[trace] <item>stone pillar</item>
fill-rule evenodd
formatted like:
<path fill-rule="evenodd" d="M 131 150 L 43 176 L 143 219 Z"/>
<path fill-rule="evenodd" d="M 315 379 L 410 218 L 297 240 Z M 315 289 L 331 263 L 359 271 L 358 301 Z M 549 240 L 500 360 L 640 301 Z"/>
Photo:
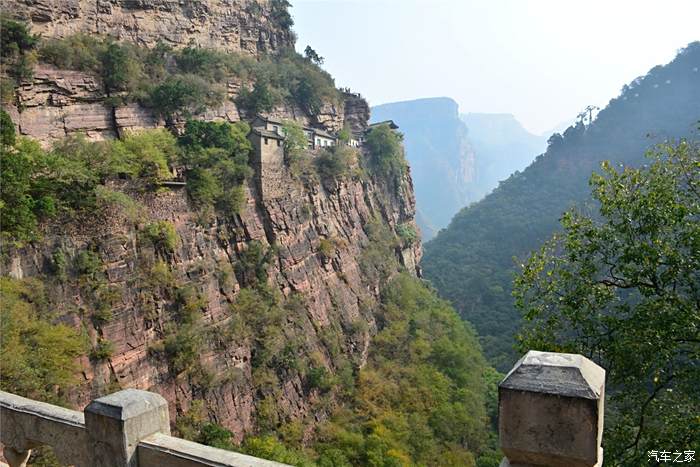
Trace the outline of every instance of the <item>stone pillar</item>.
<path fill-rule="evenodd" d="M 499 433 L 501 448 L 506 456 L 500 467 L 586 467 L 603 466 L 603 456 L 601 447 L 603 421 L 605 370 L 581 355 L 531 351 L 520 359 L 499 385 Z"/>
<path fill-rule="evenodd" d="M 5 446 L 3 450 L 3 455 L 7 461 L 10 467 L 27 467 L 27 462 L 31 453 L 31 450 L 19 451 L 9 446 Z"/>
<path fill-rule="evenodd" d="M 85 423 L 88 434 L 88 447 L 94 467 L 138 467 L 136 450 L 139 440 L 158 432 L 170 435 L 168 406 L 164 398 L 157 394 L 140 390 L 126 389 L 92 401 L 85 409 Z"/>

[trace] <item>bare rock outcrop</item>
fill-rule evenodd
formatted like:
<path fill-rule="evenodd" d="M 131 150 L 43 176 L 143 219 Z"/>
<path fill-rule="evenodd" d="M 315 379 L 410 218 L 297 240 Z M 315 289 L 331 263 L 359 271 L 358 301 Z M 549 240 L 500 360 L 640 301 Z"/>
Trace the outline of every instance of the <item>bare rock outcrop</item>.
<path fill-rule="evenodd" d="M 159 41 L 174 46 L 184 46 L 192 42 L 201 46 L 248 53 L 252 55 L 274 52 L 286 47 L 293 47 L 293 34 L 278 18 L 271 2 L 266 0 L 199 0 L 195 1 L 165 0 L 136 1 L 128 0 L 1 0 L 0 7 L 3 12 L 15 18 L 26 20 L 31 24 L 32 31 L 44 36 L 62 37 L 77 33 L 108 35 L 123 40 L 146 46 L 155 46 Z"/>

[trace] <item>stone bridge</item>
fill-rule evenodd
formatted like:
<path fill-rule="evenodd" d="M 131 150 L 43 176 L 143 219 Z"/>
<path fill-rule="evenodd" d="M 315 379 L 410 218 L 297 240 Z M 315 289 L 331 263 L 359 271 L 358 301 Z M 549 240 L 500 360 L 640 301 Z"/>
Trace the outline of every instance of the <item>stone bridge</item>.
<path fill-rule="evenodd" d="M 285 465 L 203 445 L 171 436 L 167 403 L 159 394 L 133 389 L 127 389 L 92 401 L 82 412 L 66 409 L 0 391 L 0 441 L 4 448 L 4 457 L 11 467 L 26 466 L 32 448 L 44 445 L 51 446 L 60 462 L 78 467 L 268 467 Z M 605 371 L 582 355 L 530 351 L 518 362 L 499 385 L 499 432 L 501 448 L 505 456 L 500 467 L 597 467 L 603 465 L 601 444 L 603 421 Z"/>

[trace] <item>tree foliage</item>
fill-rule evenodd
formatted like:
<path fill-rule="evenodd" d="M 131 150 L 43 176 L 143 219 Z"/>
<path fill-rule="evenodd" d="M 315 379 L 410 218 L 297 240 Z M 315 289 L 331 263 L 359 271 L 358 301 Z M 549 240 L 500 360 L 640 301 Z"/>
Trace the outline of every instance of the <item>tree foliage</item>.
<path fill-rule="evenodd" d="M 253 171 L 247 163 L 252 147 L 246 136 L 250 127 L 244 122 L 229 123 L 225 122 L 207 122 L 191 120 L 186 123 L 185 131 L 178 141 L 183 150 L 182 161 L 187 169 L 187 188 L 190 197 L 197 207 L 211 215 L 214 208 L 226 215 L 239 213 L 245 202 L 245 194 L 243 184 Z"/>
<path fill-rule="evenodd" d="M 54 317 L 48 310 L 47 302 L 41 282 L 33 279 L 19 280 L 7 277 L 0 277 L 0 296 L 2 300 L 0 308 L 0 327 L 2 338 L 0 342 L 0 389 L 26 397 L 53 402 L 60 402 L 63 397 L 77 382 L 78 367 L 77 358 L 85 353 L 83 342 L 79 334 L 74 330 L 62 324 L 54 323 Z"/>
<path fill-rule="evenodd" d="M 684 140 L 676 146 L 665 145 L 653 154 L 653 162 L 647 167 L 618 171 L 608 164 L 603 165 L 603 175 L 592 175 L 593 198 L 599 203 L 599 215 L 588 215 L 572 209 L 562 217 L 563 232 L 556 235 L 528 259 L 515 283 L 516 304 L 524 314 L 526 322 L 520 341 L 522 350 L 530 348 L 581 353 L 595 360 L 607 370 L 609 399 L 604 442 L 607 465 L 635 466 L 647 461 L 647 450 L 669 445 L 680 451 L 692 449 L 700 442 L 700 422 L 696 414 L 700 403 L 700 286 L 700 149 Z"/>
<path fill-rule="evenodd" d="M 489 372 L 473 331 L 455 313 L 448 303 L 441 300 L 417 279 L 402 274 L 392 280 L 384 292 L 379 320 L 382 325 L 380 332 L 374 337 L 367 366 L 359 373 L 349 410 L 340 410 L 333 419 L 319 428 L 319 443 L 313 448 L 320 453 L 318 465 L 474 465 L 477 458 L 490 452 L 488 425 L 486 380 Z"/>
<path fill-rule="evenodd" d="M 40 221 L 49 219 L 59 214 L 69 216 L 74 213 L 92 210 L 99 212 L 101 201 L 107 201 L 105 183 L 110 179 L 121 177 L 131 179 L 147 188 L 155 186 L 161 181 L 170 177 L 169 165 L 176 159 L 178 151 L 174 137 L 164 129 L 129 134 L 121 140 L 90 142 L 80 135 L 58 140 L 50 150 L 43 150 L 36 141 L 23 137 L 15 138 L 14 143 L 4 145 L 0 156 L 3 169 L 0 173 L 0 214 L 3 219 L 2 232 L 5 237 L 21 242 L 34 239 L 40 234 L 37 228 Z M 127 208 L 128 201 L 122 195 L 120 204 Z M 9 131 L 7 141 L 12 141 Z"/>
<path fill-rule="evenodd" d="M 367 135 L 365 144 L 370 154 L 369 161 L 369 166 L 371 171 L 376 174 L 396 179 L 402 176 L 406 172 L 407 167 L 401 142 L 403 138 L 401 134 L 393 130 L 386 124 L 382 124 L 371 128 Z"/>
<path fill-rule="evenodd" d="M 36 62 L 36 54 L 34 50 L 38 42 L 38 37 L 32 34 L 24 23 L 11 20 L 4 17 L 0 17 L 0 52 L 2 59 L 0 66 L 0 70 L 10 76 L 16 81 L 21 81 L 31 79 L 33 75 L 33 68 Z"/>

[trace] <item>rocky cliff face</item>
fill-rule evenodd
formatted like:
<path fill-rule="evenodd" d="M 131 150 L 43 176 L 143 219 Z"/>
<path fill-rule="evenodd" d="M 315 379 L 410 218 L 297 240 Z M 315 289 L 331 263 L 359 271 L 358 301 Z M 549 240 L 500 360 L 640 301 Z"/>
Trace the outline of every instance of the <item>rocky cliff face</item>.
<path fill-rule="evenodd" d="M 256 429 L 258 417 L 266 420 L 323 419 L 335 400 L 321 394 L 305 375 L 309 365 L 279 364 L 273 375 L 257 375 L 254 363 L 262 336 L 241 331 L 232 308 L 247 285 L 239 268 L 253 244 L 273 252 L 265 270 L 269 287 L 284 304 L 274 343 L 265 344 L 292 359 L 311 363 L 332 375 L 338 373 L 343 361 L 358 369 L 364 364 L 375 321 L 380 282 L 363 271 L 363 253 L 370 243 L 366 225 L 376 220 L 393 230 L 400 224 L 414 225 L 415 203 L 410 175 L 390 187 L 383 180 L 357 177 L 333 184 L 303 183 L 281 167 L 274 177 L 248 182 L 243 212 L 204 222 L 189 203 L 183 187 L 144 193 L 123 181 L 112 181 L 114 190 L 126 192 L 146 208 L 138 220 L 117 211 L 45 227 L 43 240 L 5 254 L 2 273 L 18 278 L 40 278 L 61 321 L 82 330 L 93 349 L 109 342 L 110 351 L 82 359 L 82 383 L 69 398 L 76 407 L 99 395 L 126 387 L 154 390 L 169 399 L 172 420 L 189 409 L 195 400 L 204 400 L 210 418 L 232 430 L 237 440 Z M 270 3 L 241 1 L 154 2 L 100 1 L 2 1 L 3 10 L 31 19 L 35 32 L 59 36 L 76 32 L 115 33 L 120 38 L 152 46 L 160 37 L 178 46 L 193 39 L 201 44 L 257 53 L 272 51 L 293 41 L 289 32 L 272 24 Z M 16 89 L 15 106 L 6 107 L 20 133 L 47 144 L 77 132 L 96 140 L 118 136 L 126 130 L 152 128 L 164 125 L 147 109 L 134 104 L 116 107 L 109 105 L 101 81 L 90 74 L 38 65 L 33 79 Z M 186 289 L 196 296 L 197 333 L 204 345 L 196 351 L 196 372 L 175 372 L 163 349 L 166 338 L 177 332 L 177 303 Z M 271 115 L 340 130 L 345 123 L 358 132 L 366 127 L 370 109 L 360 95 L 344 94 L 344 102 L 324 105 L 319 113 L 312 116 L 290 104 L 273 109 Z M 177 245 L 166 253 L 143 238 L 144 225 L 160 221 L 171 223 L 177 233 Z M 236 121 L 244 117 L 233 100 L 247 83 L 229 82 L 229 97 L 220 109 L 208 109 L 201 119 Z M 100 281 L 87 281 L 72 265 L 87 251 L 97 259 Z M 395 256 L 409 271 L 415 272 L 422 252 L 419 241 L 410 247 L 396 247 Z M 168 288 L 152 274 L 160 263 L 166 264 Z M 108 301 L 107 315 L 96 318 L 95 297 Z M 60 281 L 54 274 L 58 255 L 69 268 Z M 261 183 L 274 195 L 261 196 Z"/>
<path fill-rule="evenodd" d="M 293 47 L 293 33 L 283 24 L 271 1 L 263 0 L 200 0 L 192 1 L 170 0 L 139 1 L 119 0 L 1 0 L 0 7 L 5 14 L 28 21 L 34 33 L 54 37 L 62 37 L 77 33 L 108 35 L 145 46 L 155 46 L 159 41 L 174 46 L 183 46 L 193 42 L 201 46 L 249 53 L 253 55 L 272 52 L 284 47 Z"/>
<path fill-rule="evenodd" d="M 93 347 L 100 341 L 111 342 L 114 350 L 106 360 L 83 359 L 83 381 L 78 392 L 71 395 L 72 402 L 80 407 L 94 397 L 118 388 L 132 387 L 157 391 L 169 400 L 172 418 L 188 410 L 194 400 L 203 400 L 212 417 L 240 437 L 255 429 L 261 401 L 270 396 L 276 401 L 275 417 L 284 420 L 326 416 L 328 408 L 319 404 L 319 390 L 309 387 L 299 369 L 288 368 L 277 373 L 279 384 L 263 385 L 252 376 L 256 337 L 232 333 L 231 304 L 236 301 L 242 287 L 240 276 L 234 273 L 252 240 L 268 246 L 274 243 L 277 254 L 267 268 L 270 286 L 288 299 L 295 296 L 303 305 L 288 310 L 283 319 L 283 343 L 293 343 L 296 358 L 312 357 L 332 374 L 336 372 L 339 354 L 358 367 L 364 364 L 371 334 L 376 327 L 373 313 L 380 285 L 363 277 L 359 261 L 369 241 L 363 227 L 377 216 L 390 225 L 412 221 L 415 209 L 409 178 L 403 193 L 393 196 L 380 184 L 357 181 L 342 182 L 330 191 L 322 187 L 305 187 L 283 175 L 284 194 L 263 204 L 252 182 L 247 191 L 247 206 L 239 216 L 204 227 L 198 224 L 197 214 L 189 207 L 184 189 L 136 196 L 147 208 L 149 221 L 163 220 L 173 223 L 178 235 L 177 247 L 166 258 L 179 289 L 193 288 L 203 300 L 199 312 L 206 343 L 198 357 L 207 378 L 186 373 L 175 377 L 162 354 L 153 351 L 162 341 L 172 323 L 173 293 L 149 285 L 149 270 L 157 254 L 153 246 L 143 242 L 136 226 L 118 215 L 50 227 L 43 242 L 10 253 L 5 271 L 16 278 L 41 277 L 63 321 L 84 329 Z M 82 251 L 95 251 L 101 260 L 106 280 L 100 286 L 115 293 L 109 321 L 98 325 L 89 318 L 92 311 L 91 292 L 77 277 L 60 282 L 50 278 L 50 265 L 59 250 L 70 262 Z M 397 252 L 409 268 L 421 258 L 419 245 Z M 322 239 L 333 241 L 333 253 L 319 250 Z"/>
<path fill-rule="evenodd" d="M 93 140 L 115 137 L 125 131 L 146 129 L 163 126 L 164 122 L 155 116 L 151 110 L 136 103 L 114 106 L 110 104 L 100 79 L 91 74 L 78 71 L 58 69 L 50 65 L 40 64 L 35 69 L 31 82 L 24 82 L 16 89 L 14 104 L 2 106 L 10 115 L 19 134 L 35 138 L 46 146 L 56 140 L 72 134 L 81 133 Z M 299 107 L 289 104 L 281 105 L 271 111 L 270 116 L 283 119 L 294 119 L 306 124 L 322 125 L 332 131 L 339 131 L 347 120 L 358 132 L 365 126 L 369 116 L 369 107 L 363 98 L 351 95 L 343 95 L 344 101 L 339 103 L 326 103 L 318 114 L 310 115 Z M 242 87 L 251 85 L 232 79 L 227 83 L 228 97 L 220 107 L 209 109 L 198 117 L 208 121 L 221 120 L 232 122 L 241 120 L 243 111 L 234 103 Z"/>

